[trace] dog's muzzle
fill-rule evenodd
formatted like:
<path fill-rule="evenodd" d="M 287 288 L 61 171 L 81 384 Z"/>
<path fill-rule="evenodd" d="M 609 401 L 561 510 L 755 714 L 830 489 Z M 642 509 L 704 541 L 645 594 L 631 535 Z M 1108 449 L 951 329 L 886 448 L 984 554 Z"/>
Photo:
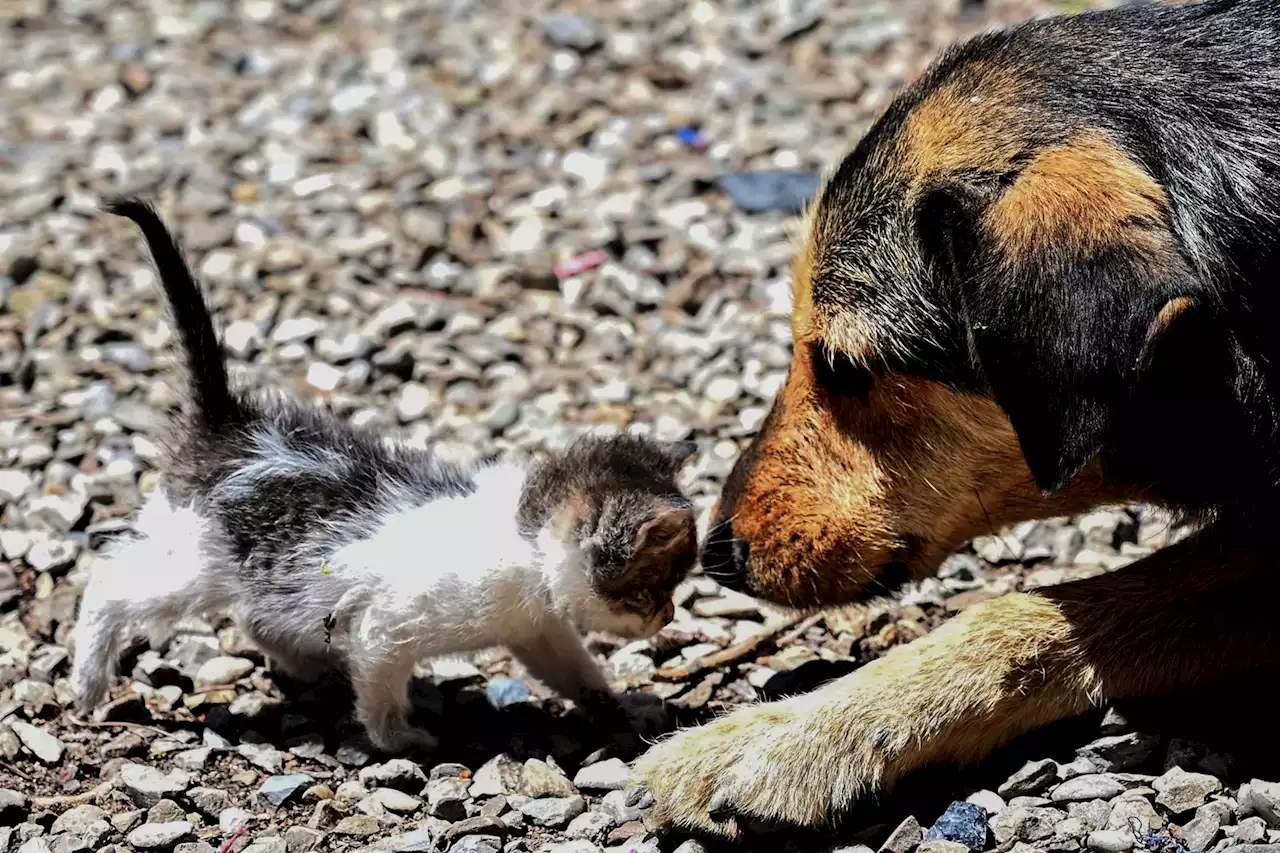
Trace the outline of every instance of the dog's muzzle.
<path fill-rule="evenodd" d="M 715 525 L 709 533 L 702 549 L 701 558 L 704 573 L 723 586 L 734 591 L 748 593 L 748 569 L 749 547 L 746 542 L 734 536 L 731 521 L 724 521 Z"/>

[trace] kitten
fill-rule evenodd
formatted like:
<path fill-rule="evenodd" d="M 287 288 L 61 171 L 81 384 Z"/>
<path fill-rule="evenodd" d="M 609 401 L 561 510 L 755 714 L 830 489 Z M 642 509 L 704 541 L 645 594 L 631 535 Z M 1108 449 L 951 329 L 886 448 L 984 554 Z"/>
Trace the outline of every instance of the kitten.
<path fill-rule="evenodd" d="M 622 706 L 574 630 L 580 627 L 635 638 L 654 635 L 673 615 L 672 591 L 695 564 L 697 544 L 693 507 L 674 482 L 695 447 L 632 436 L 590 437 L 527 467 L 508 463 L 468 470 L 423 451 L 399 446 L 293 401 L 234 391 L 209 311 L 175 240 L 154 209 L 138 199 L 124 199 L 106 208 L 136 223 L 149 246 L 186 356 L 190 398 L 170 442 L 161 483 L 140 508 L 133 533 L 113 543 L 91 572 L 72 637 L 74 662 L 71 680 L 79 713 L 88 713 L 108 692 L 123 631 L 142 626 L 156 649 L 167 639 L 174 621 L 191 616 L 225 614 L 286 674 L 311 681 L 332 667 L 347 672 L 356 696 L 356 714 L 375 746 L 390 753 L 436 740 L 408 723 L 408 687 L 414 665 L 426 657 L 506 645 L 535 677 L 592 712 L 619 715 Z"/>

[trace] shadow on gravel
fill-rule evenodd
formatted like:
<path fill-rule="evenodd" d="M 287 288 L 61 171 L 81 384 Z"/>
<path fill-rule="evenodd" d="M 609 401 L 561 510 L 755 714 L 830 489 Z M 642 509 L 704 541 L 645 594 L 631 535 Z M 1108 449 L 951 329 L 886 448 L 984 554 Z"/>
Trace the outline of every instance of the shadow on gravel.
<path fill-rule="evenodd" d="M 596 724 L 583 712 L 555 698 L 512 704 L 500 709 L 490 703 L 483 683 L 447 682 L 438 686 L 425 679 L 415 679 L 410 686 L 413 706 L 412 722 L 437 736 L 440 747 L 428 757 L 431 763 L 458 762 L 474 770 L 502 752 L 518 759 L 552 756 L 571 776 L 585 758 L 603 748 L 620 757 L 632 758 L 625 746 L 620 748 L 610 731 Z M 281 675 L 273 675 L 262 692 L 268 699 L 252 716 L 233 712 L 226 706 L 214 706 L 204 713 L 202 723 L 188 724 L 153 719 L 151 725 L 162 728 L 207 727 L 235 743 L 251 732 L 274 745 L 288 748 L 304 741 L 315 744 L 323 737 L 325 754 L 332 755 L 345 745 L 345 756 L 366 752 L 374 762 L 393 757 L 372 751 L 364 740 L 361 727 L 353 720 L 353 692 L 340 676 L 330 675 L 317 684 L 296 683 Z M 691 712 L 668 706 L 666 723 L 661 730 L 645 734 L 646 738 L 709 719 L 712 714 Z M 634 741 L 631 750 L 644 749 L 644 742 Z M 394 757 L 427 758 L 409 752 Z"/>

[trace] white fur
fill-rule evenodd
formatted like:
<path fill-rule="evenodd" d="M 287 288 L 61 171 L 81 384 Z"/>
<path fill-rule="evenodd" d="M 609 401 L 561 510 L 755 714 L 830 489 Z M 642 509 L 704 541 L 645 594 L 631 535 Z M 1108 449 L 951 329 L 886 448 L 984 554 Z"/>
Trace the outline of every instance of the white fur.
<path fill-rule="evenodd" d="M 414 745 L 433 746 L 434 738 L 408 725 L 408 685 L 414 665 L 424 658 L 501 645 L 509 646 L 534 676 L 575 701 L 610 692 L 607 682 L 574 630 L 575 624 L 630 636 L 651 635 L 666 621 L 616 615 L 591 592 L 581 552 L 544 531 L 532 542 L 521 536 L 515 522 L 525 472 L 512 464 L 477 471 L 475 493 L 387 511 L 368 535 L 314 560 L 314 574 L 289 595 L 249 594 L 219 542 L 219 537 L 191 507 L 175 506 L 160 488 L 137 515 L 137 537 L 123 542 L 92 569 L 72 640 L 75 653 L 72 682 L 80 710 L 87 713 L 106 693 L 116 662 L 119 639 L 127 628 L 142 626 L 158 648 L 177 619 L 213 612 L 224 613 L 280 667 L 296 677 L 313 678 L 331 664 L 346 666 L 356 691 L 357 714 L 376 746 L 391 751 Z M 281 466 L 328 465 L 331 460 L 277 453 L 273 463 Z M 332 632 L 326 644 L 324 624 L 330 616 Z"/>

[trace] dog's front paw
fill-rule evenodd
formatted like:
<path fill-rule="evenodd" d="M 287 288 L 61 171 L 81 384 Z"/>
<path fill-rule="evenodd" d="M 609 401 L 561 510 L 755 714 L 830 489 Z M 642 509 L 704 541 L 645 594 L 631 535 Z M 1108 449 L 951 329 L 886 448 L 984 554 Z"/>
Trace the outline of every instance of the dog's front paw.
<path fill-rule="evenodd" d="M 847 733 L 835 731 L 841 722 L 819 713 L 819 706 L 801 699 L 740 709 L 707 725 L 683 731 L 654 747 L 637 762 L 634 776 L 656 796 L 656 807 L 650 819 L 659 824 L 735 838 L 751 823 L 779 823 L 817 828 L 825 825 L 879 777 L 883 769 L 871 744 L 850 744 Z"/>

